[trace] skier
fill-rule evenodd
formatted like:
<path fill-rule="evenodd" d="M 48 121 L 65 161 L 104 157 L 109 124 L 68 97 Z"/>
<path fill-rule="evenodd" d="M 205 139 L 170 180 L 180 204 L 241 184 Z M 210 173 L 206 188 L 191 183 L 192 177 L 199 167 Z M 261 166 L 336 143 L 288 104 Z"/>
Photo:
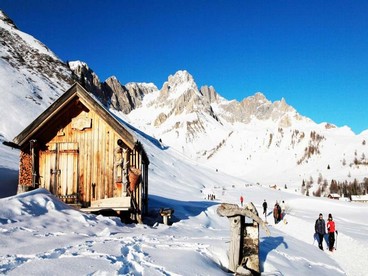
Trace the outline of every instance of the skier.
<path fill-rule="evenodd" d="M 325 225 L 325 221 L 324 221 L 322 213 L 320 213 L 318 218 L 315 223 L 315 232 L 318 236 L 319 240 L 318 239 L 319 244 L 319 248 L 322 250 L 323 250 L 322 241 L 323 243 L 323 238 L 326 233 Z"/>
<path fill-rule="evenodd" d="M 329 250 L 332 251 L 334 250 L 335 236 L 335 222 L 334 222 L 331 214 L 329 214 L 328 217 L 327 227 L 328 233 L 329 246 Z"/>
<path fill-rule="evenodd" d="M 265 199 L 262 206 L 263 206 L 263 213 L 265 216 L 266 218 L 267 214 L 267 203 Z"/>
<path fill-rule="evenodd" d="M 243 199 L 244 201 L 242 194 L 240 197 L 240 201 L 242 208 L 243 206 Z"/>

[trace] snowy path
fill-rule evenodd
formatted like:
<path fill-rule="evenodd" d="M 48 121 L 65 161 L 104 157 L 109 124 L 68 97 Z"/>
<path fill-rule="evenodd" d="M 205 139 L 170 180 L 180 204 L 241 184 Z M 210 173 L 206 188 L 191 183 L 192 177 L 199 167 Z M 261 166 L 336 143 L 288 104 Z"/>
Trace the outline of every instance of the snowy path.
<path fill-rule="evenodd" d="M 349 275 L 353 275 L 360 276 L 367 275 L 366 266 L 367 268 L 368 260 L 367 249 L 368 243 L 363 243 L 345 235 L 344 233 L 339 232 L 337 239 L 338 243 L 337 244 L 337 249 L 333 253 L 327 252 L 330 256 L 340 264 L 347 273 Z M 351 261 L 354 260 L 354 262 Z"/>
<path fill-rule="evenodd" d="M 368 243 L 356 240 L 344 234 L 344 232 L 340 231 L 337 237 L 337 250 L 330 252 L 327 249 L 326 239 L 323 243 L 324 249 L 325 247 L 324 254 L 325 254 L 338 263 L 347 275 L 362 276 L 367 275 L 366 268 L 368 261 L 367 249 Z M 312 223 L 289 214 L 286 217 L 288 223 L 286 224 L 281 222 L 276 225 L 271 225 L 276 229 L 290 236 L 315 246 L 316 254 L 320 253 L 318 247 L 317 241 L 313 239 L 314 231 L 314 227 Z M 311 229 L 307 232 L 305 229 Z M 305 230 L 301 231 L 300 232 L 300 228 Z M 340 227 L 341 230 L 344 227 Z"/>
<path fill-rule="evenodd" d="M 58 201 L 47 192 L 42 190 L 27 193 L 11 198 L 0 199 L 0 274 L 13 275 L 126 275 L 138 275 L 169 276 L 186 275 L 215 276 L 232 275 L 227 272 L 230 235 L 229 220 L 217 215 L 218 201 L 182 201 L 170 202 L 175 209 L 175 214 L 180 220 L 169 226 L 158 223 L 152 227 L 145 225 L 123 225 L 119 219 L 83 214 Z M 275 226 L 269 216 L 271 236 L 267 237 L 262 229 L 260 233 L 260 260 L 262 275 L 297 275 L 314 275 L 325 276 L 337 275 L 360 276 L 364 275 L 367 258 L 367 227 L 366 220 L 362 219 L 368 208 L 364 206 L 344 205 L 339 208 L 335 206 L 336 202 L 299 197 L 294 201 L 292 197 L 286 199 L 292 206 L 286 217 L 288 224 L 280 223 Z M 332 209 L 338 222 L 339 235 L 337 241 L 337 250 L 333 253 L 319 250 L 313 239 L 314 229 L 314 217 L 316 210 L 325 212 Z M 246 197 L 261 203 L 264 198 L 275 199 L 281 193 L 266 190 L 256 187 L 247 189 Z M 238 196 L 240 192 L 233 188 L 227 189 L 225 195 L 233 193 Z"/>

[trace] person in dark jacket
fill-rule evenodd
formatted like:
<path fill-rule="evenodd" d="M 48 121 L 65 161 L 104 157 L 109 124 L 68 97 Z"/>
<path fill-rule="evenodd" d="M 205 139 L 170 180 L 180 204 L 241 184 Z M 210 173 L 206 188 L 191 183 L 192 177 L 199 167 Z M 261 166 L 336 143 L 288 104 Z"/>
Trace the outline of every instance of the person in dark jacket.
<path fill-rule="evenodd" d="M 318 218 L 315 223 L 315 232 L 318 236 L 319 247 L 322 251 L 323 249 L 323 248 L 322 244 L 324 236 L 326 233 L 326 228 L 325 221 L 324 221 L 322 213 L 320 213 Z"/>
<path fill-rule="evenodd" d="M 329 214 L 328 217 L 327 227 L 328 233 L 329 246 L 329 250 L 332 251 L 334 250 L 335 236 L 335 222 L 334 222 L 331 214 Z"/>
<path fill-rule="evenodd" d="M 267 211 L 267 203 L 265 199 L 262 206 L 263 206 L 263 215 L 264 213 L 266 217 Z"/>
<path fill-rule="evenodd" d="M 273 215 L 275 224 L 277 224 L 279 221 L 279 208 L 280 208 L 278 203 L 277 200 L 273 210 Z"/>
<path fill-rule="evenodd" d="M 282 217 L 282 210 L 280 205 L 278 204 L 277 204 L 278 218 L 278 222 L 281 221 Z"/>

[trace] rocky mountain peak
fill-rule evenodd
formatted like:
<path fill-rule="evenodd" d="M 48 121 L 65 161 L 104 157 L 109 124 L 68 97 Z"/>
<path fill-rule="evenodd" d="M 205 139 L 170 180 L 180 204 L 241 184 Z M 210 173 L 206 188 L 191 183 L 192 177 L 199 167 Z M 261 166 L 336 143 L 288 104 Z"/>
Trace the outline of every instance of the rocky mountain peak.
<path fill-rule="evenodd" d="M 164 83 L 162 88 L 161 91 L 161 97 L 165 99 L 169 97 L 174 98 L 178 97 L 185 93 L 189 92 L 193 92 L 199 95 L 200 95 L 196 84 L 194 81 L 193 77 L 187 71 L 183 70 L 184 71 L 178 71 L 173 75 L 168 76 L 168 81 Z"/>
<path fill-rule="evenodd" d="M 275 101 L 273 104 L 276 109 L 283 113 L 287 112 L 291 112 L 295 111 L 296 112 L 294 108 L 287 104 L 284 98 L 283 98 L 279 101 Z"/>
<path fill-rule="evenodd" d="M 110 85 L 109 86 L 117 90 L 121 90 L 122 86 L 123 86 L 116 77 L 117 76 L 111 76 L 105 80 L 105 83 Z"/>
<path fill-rule="evenodd" d="M 68 64 L 69 68 L 79 77 L 80 77 L 84 74 L 89 73 L 87 74 L 95 75 L 95 73 L 89 68 L 88 64 L 82 61 L 76 60 L 78 61 L 69 61 Z"/>
<path fill-rule="evenodd" d="M 260 167 L 259 172 L 264 173 L 264 168 L 278 165 L 283 173 L 285 168 L 297 168 L 288 170 L 307 177 L 302 166 L 306 163 L 317 168 L 314 176 L 321 172 L 321 166 L 316 167 L 316 159 L 323 159 L 325 164 L 331 165 L 331 169 L 324 170 L 327 176 L 336 167 L 336 172 L 342 168 L 350 179 L 351 166 L 357 164 L 365 171 L 367 167 L 367 161 L 358 160 L 356 156 L 367 155 L 366 144 L 368 131 L 356 137 L 349 129 L 341 129 L 327 123 L 321 126 L 298 114 L 295 109 L 288 105 L 284 99 L 272 102 L 259 92 L 239 102 L 235 100 L 228 101 L 220 96 L 212 86 L 204 86 L 199 90 L 191 74 L 183 70 L 170 75 L 160 91 L 154 84 L 130 83 L 124 85 L 113 75 L 101 84 L 98 77 L 86 63 L 78 61 L 66 64 L 58 58 L 44 45 L 33 37 L 18 30 L 12 20 L 0 11 L 0 47 L 1 81 L 0 85 L 3 103 L 10 106 L 0 110 L 0 139 L 10 140 L 61 95 L 74 81 L 78 81 L 90 92 L 94 94 L 106 105 L 125 113 L 133 126 L 149 135 L 162 138 L 164 143 L 191 157 L 207 162 L 211 165 L 221 164 L 228 173 L 251 172 L 249 176 L 254 175 L 253 168 Z M 331 158 L 330 152 L 342 150 L 339 156 Z M 349 139 L 333 138 L 341 133 Z M 347 164 L 346 168 L 343 162 L 346 158 Z M 280 160 L 279 156 L 287 156 Z"/>
<path fill-rule="evenodd" d="M 217 92 L 215 90 L 213 86 L 202 86 L 200 89 L 201 94 L 207 99 L 208 99 L 209 103 L 219 103 L 221 98 Z"/>
<path fill-rule="evenodd" d="M 72 61 L 68 62 L 68 67 L 72 70 L 76 77 L 78 82 L 88 91 L 96 95 L 100 98 L 103 103 L 107 103 L 108 101 L 107 97 L 104 94 L 101 89 L 101 85 L 100 81 L 98 77 L 92 69 L 91 70 L 87 64 L 87 63 L 80 61 Z"/>
<path fill-rule="evenodd" d="M 1 9 L 0 12 L 0 20 L 4 22 L 6 24 L 13 28 L 18 29 L 16 25 L 15 24 L 12 19 L 10 19 Z"/>
<path fill-rule="evenodd" d="M 251 96 L 250 96 L 244 99 L 243 100 L 241 103 L 243 106 L 260 106 L 266 104 L 271 104 L 271 102 L 265 97 L 263 93 L 259 92 L 258 92 Z"/>
<path fill-rule="evenodd" d="M 159 90 L 158 89 L 153 83 L 141 83 L 129 82 L 131 83 L 127 83 L 125 86 L 133 97 L 138 97 L 142 100 L 144 96 L 155 92 Z"/>
<path fill-rule="evenodd" d="M 191 82 L 189 83 L 194 83 L 194 80 L 192 75 L 188 72 L 185 70 L 178 70 L 174 75 L 170 75 L 168 79 L 168 82 L 171 83 L 175 83 L 177 84 Z"/>
<path fill-rule="evenodd" d="M 132 101 L 127 88 L 120 83 L 118 79 L 114 76 L 111 76 L 102 83 L 102 94 L 107 102 L 111 106 L 117 110 L 121 111 L 126 114 L 132 111 Z"/>

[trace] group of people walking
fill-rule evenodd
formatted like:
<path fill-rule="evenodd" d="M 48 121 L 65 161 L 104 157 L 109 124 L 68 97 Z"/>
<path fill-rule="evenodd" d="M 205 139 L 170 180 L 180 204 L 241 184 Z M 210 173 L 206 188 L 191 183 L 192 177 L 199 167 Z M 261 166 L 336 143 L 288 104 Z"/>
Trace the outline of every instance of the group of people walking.
<path fill-rule="evenodd" d="M 327 242 L 329 251 L 333 251 L 335 248 L 335 232 L 337 236 L 339 231 L 336 230 L 336 226 L 331 213 L 328 216 L 328 220 L 326 225 L 322 212 L 320 213 L 318 218 L 315 223 L 315 239 L 318 239 L 318 245 L 321 250 L 323 250 L 323 240 L 327 233 L 328 237 L 328 241 Z M 273 214 L 275 225 L 285 217 L 286 206 L 283 200 L 280 205 L 277 200 L 273 209 Z M 263 209 L 263 213 L 267 222 L 267 209 L 268 205 L 266 200 L 266 198 L 262 204 Z M 241 206 L 243 206 L 243 196 L 240 197 Z M 325 231 L 327 227 L 327 232 Z"/>
<path fill-rule="evenodd" d="M 326 227 L 327 225 L 328 243 L 328 247 L 330 251 L 332 251 L 336 248 L 334 247 L 335 243 L 335 233 L 338 234 L 338 232 L 336 229 L 335 223 L 331 214 L 328 215 L 328 221 L 326 226 L 322 213 L 320 213 L 318 218 L 315 223 L 315 233 L 317 234 L 318 238 L 318 245 L 321 250 L 323 250 L 323 240 L 326 234 Z"/>
<path fill-rule="evenodd" d="M 216 198 L 215 199 L 215 194 L 208 194 L 207 197 L 208 200 L 215 200 Z"/>
<path fill-rule="evenodd" d="M 338 231 L 336 230 L 336 226 L 331 213 L 328 216 L 328 220 L 326 225 L 322 212 L 320 213 L 318 218 L 315 223 L 315 234 L 318 241 L 318 245 L 321 250 L 323 250 L 323 245 L 322 245 L 324 237 L 328 234 L 328 249 L 332 252 L 335 248 L 335 232 L 338 236 Z M 286 209 L 285 203 L 283 200 L 280 205 L 277 200 L 273 209 L 273 214 L 275 225 L 284 218 Z M 262 205 L 265 218 L 267 218 L 267 209 L 268 205 L 265 199 Z M 327 227 L 327 232 L 325 231 Z"/>
<path fill-rule="evenodd" d="M 283 200 L 280 205 L 277 200 L 276 202 L 273 209 L 273 215 L 275 224 L 276 224 L 282 220 L 284 218 L 285 214 L 286 206 L 285 208 L 285 203 Z"/>
<path fill-rule="evenodd" d="M 284 218 L 286 210 L 286 206 L 284 200 L 280 205 L 277 200 L 276 202 L 273 209 L 273 215 L 275 224 L 276 224 Z M 266 219 L 267 217 L 267 209 L 268 205 L 266 200 L 265 199 L 262 205 L 263 207 L 263 213 L 265 216 Z"/>

